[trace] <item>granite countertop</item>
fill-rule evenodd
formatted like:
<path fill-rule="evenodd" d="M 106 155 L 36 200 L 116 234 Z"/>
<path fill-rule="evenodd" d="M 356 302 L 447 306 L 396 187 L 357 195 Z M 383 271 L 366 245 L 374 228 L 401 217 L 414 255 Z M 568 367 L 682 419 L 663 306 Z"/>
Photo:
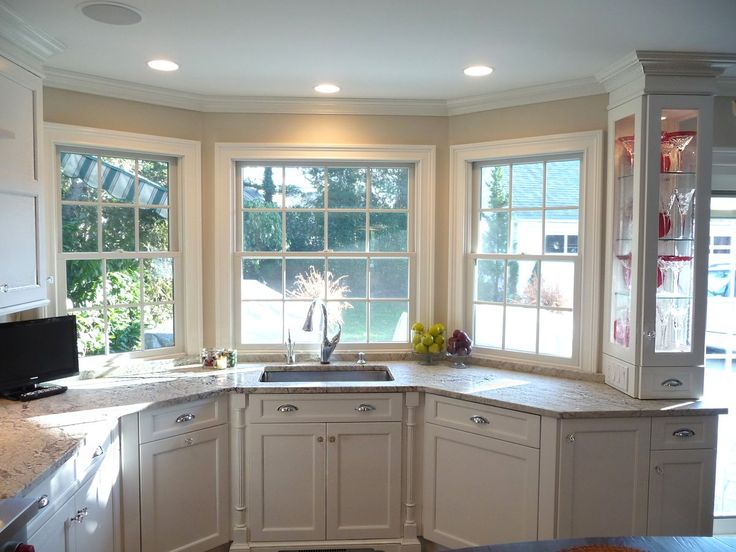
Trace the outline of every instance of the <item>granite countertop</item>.
<path fill-rule="evenodd" d="M 410 362 L 385 362 L 396 380 L 380 382 L 265 383 L 258 381 L 265 363 L 240 364 L 235 369 L 207 371 L 198 366 L 151 365 L 157 368 L 110 372 L 103 378 L 81 380 L 74 377 L 63 382 L 70 387 L 66 393 L 30 402 L 21 403 L 0 399 L 0 499 L 22 495 L 73 455 L 86 437 L 111 430 L 121 416 L 149 408 L 215 396 L 233 391 L 244 393 L 306 393 L 393 392 L 423 391 L 544 416 L 567 418 L 706 415 L 726 413 L 722 404 L 712 404 L 705 400 L 636 400 L 600 382 L 570 379 L 484 367 L 457 369 L 445 364 L 425 366 Z"/>

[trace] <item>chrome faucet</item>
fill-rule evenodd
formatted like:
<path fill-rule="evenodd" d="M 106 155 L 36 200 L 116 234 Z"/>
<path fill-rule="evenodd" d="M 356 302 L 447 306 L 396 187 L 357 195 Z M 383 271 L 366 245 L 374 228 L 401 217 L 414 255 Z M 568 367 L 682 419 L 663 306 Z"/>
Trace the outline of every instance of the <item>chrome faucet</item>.
<path fill-rule="evenodd" d="M 303 327 L 303 331 L 310 332 L 314 329 L 312 322 L 314 309 L 317 304 L 321 307 L 322 316 L 321 320 L 322 334 L 322 341 L 320 345 L 320 364 L 329 364 L 329 359 L 339 342 L 341 336 L 342 324 L 338 321 L 336 322 L 339 328 L 337 333 L 332 339 L 328 339 L 327 335 L 328 321 L 328 316 L 325 302 L 319 298 L 315 298 L 310 305 L 305 322 Z"/>

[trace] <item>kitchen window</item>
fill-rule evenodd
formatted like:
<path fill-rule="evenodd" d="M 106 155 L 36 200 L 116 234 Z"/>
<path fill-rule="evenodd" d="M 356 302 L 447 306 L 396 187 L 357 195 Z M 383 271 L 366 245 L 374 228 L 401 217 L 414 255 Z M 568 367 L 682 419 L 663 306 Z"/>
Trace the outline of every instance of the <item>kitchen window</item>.
<path fill-rule="evenodd" d="M 601 233 L 600 132 L 565 135 L 452 147 L 451 217 L 449 315 L 456 325 L 468 330 L 475 343 L 475 354 L 487 357 L 595 370 L 597 365 L 596 338 L 598 321 L 596 312 L 600 249 L 598 243 Z"/>

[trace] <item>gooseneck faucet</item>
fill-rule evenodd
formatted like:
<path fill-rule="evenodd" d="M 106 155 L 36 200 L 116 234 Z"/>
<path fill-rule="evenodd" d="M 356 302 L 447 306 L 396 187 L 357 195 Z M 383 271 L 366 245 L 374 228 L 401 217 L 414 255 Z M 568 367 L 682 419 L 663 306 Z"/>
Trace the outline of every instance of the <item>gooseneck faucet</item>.
<path fill-rule="evenodd" d="M 310 305 L 305 322 L 303 327 L 303 331 L 310 332 L 314 329 L 312 322 L 314 309 L 316 305 L 320 305 L 322 314 L 321 320 L 322 336 L 322 341 L 320 345 L 320 364 L 329 364 L 331 355 L 340 341 L 342 325 L 339 321 L 336 321 L 338 328 L 338 332 L 332 339 L 328 339 L 327 333 L 328 323 L 328 319 L 327 308 L 325 302 L 319 298 L 315 298 Z"/>

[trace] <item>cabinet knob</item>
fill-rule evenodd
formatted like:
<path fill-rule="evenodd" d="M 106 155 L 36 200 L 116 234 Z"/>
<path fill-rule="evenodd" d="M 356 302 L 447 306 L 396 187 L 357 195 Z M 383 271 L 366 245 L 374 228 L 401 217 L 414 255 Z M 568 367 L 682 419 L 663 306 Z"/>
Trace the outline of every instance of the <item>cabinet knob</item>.
<path fill-rule="evenodd" d="M 673 432 L 673 436 L 679 438 L 689 438 L 695 436 L 695 431 L 691 429 L 687 428 L 682 428 Z"/>
<path fill-rule="evenodd" d="M 373 405 L 367 404 L 360 404 L 359 406 L 354 409 L 358 412 L 366 412 L 375 411 L 376 409 Z"/>
<path fill-rule="evenodd" d="M 566 438 L 568 442 L 575 442 L 575 433 L 571 433 L 567 435 Z"/>
<path fill-rule="evenodd" d="M 329 438 L 329 442 L 332 443 L 336 442 L 336 437 L 334 436 L 330 436 Z"/>
<path fill-rule="evenodd" d="M 77 523 L 82 524 L 85 518 L 88 514 L 88 509 L 87 507 L 83 507 L 83 508 L 77 511 L 76 515 L 75 515 L 70 519 L 70 523 Z"/>
<path fill-rule="evenodd" d="M 294 405 L 290 404 L 283 404 L 285 405 L 281 405 L 276 409 L 280 412 L 284 413 L 289 412 L 293 412 L 298 411 L 298 407 Z"/>
<path fill-rule="evenodd" d="M 194 445 L 194 440 L 192 437 L 188 437 L 184 439 L 184 442 L 186 446 L 191 446 L 193 443 Z"/>
<path fill-rule="evenodd" d="M 48 495 L 45 494 L 43 495 L 37 499 L 37 504 L 39 510 L 48 506 L 50 502 Z"/>
<path fill-rule="evenodd" d="M 664 380 L 661 384 L 661 386 L 666 387 L 678 387 L 683 385 L 682 381 L 676 378 L 670 378 L 666 380 Z"/>
<path fill-rule="evenodd" d="M 317 442 L 321 443 L 324 442 L 324 437 L 322 436 L 318 436 L 317 438 Z"/>
<path fill-rule="evenodd" d="M 92 459 L 97 458 L 103 455 L 105 451 L 104 450 L 102 446 L 97 446 L 93 454 Z"/>
<path fill-rule="evenodd" d="M 663 475 L 664 470 L 663 470 L 662 466 L 658 465 L 656 467 L 655 465 L 655 470 L 656 474 L 661 475 Z"/>
<path fill-rule="evenodd" d="M 176 418 L 175 422 L 178 423 L 184 423 L 189 422 L 195 419 L 195 415 L 191 413 L 187 413 L 181 415 Z"/>
<path fill-rule="evenodd" d="M 478 415 L 474 415 L 469 418 L 473 423 L 481 425 L 488 424 L 490 423 L 489 420 L 484 417 Z"/>
<path fill-rule="evenodd" d="M 643 336 L 649 340 L 654 340 L 656 337 L 656 331 L 652 330 L 651 330 L 644 332 Z"/>
<path fill-rule="evenodd" d="M 7 284 L 0 284 L 0 293 L 7 293 L 9 290 L 9 285 Z"/>

